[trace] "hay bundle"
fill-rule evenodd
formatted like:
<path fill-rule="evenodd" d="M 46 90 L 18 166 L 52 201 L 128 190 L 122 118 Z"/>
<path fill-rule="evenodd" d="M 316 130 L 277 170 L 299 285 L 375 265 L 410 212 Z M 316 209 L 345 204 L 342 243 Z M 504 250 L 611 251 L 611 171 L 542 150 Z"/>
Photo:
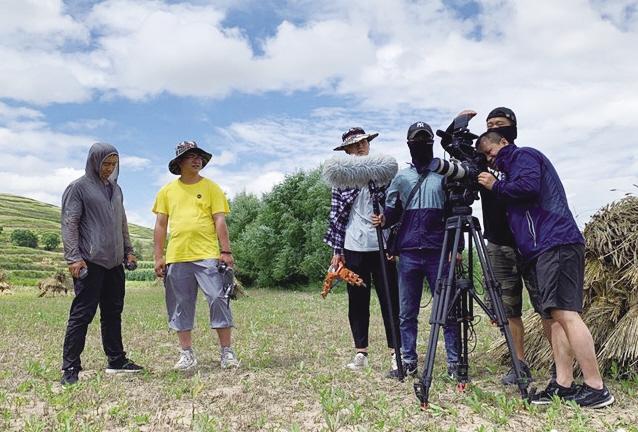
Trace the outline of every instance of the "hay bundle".
<path fill-rule="evenodd" d="M 614 361 L 623 370 L 638 369 L 638 196 L 628 196 L 623 199 L 605 206 L 596 213 L 585 227 L 584 233 L 586 246 L 585 255 L 585 283 L 583 319 L 592 333 L 600 366 L 607 371 Z M 526 356 L 531 365 L 537 368 L 549 368 L 552 358 L 549 344 L 543 337 L 539 317 L 529 310 L 523 318 L 526 331 L 525 340 Z M 504 343 L 500 340 L 492 349 L 506 361 L 508 355 Z"/>
<path fill-rule="evenodd" d="M 49 293 L 53 295 L 64 292 L 65 296 L 69 290 L 69 284 L 65 272 L 60 270 L 54 276 L 46 278 L 42 280 L 38 283 L 38 287 L 40 291 L 38 297 L 42 297 Z"/>
<path fill-rule="evenodd" d="M 8 284 L 8 279 L 5 273 L 1 270 L 0 271 L 0 293 L 10 293 L 11 291 L 11 287 L 9 283 Z"/>

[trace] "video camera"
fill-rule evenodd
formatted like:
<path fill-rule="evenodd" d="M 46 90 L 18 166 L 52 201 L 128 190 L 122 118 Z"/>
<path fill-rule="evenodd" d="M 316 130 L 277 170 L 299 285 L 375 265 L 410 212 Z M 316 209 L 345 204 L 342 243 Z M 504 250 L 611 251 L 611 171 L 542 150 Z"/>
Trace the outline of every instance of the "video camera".
<path fill-rule="evenodd" d="M 453 157 L 450 161 L 438 158 L 433 159 L 430 166 L 431 171 L 441 174 L 447 178 L 446 188 L 449 192 L 450 203 L 453 207 L 464 206 L 470 206 L 475 200 L 479 199 L 478 193 L 479 189 L 478 176 L 481 172 L 487 171 L 487 158 L 473 147 L 473 141 L 479 137 L 469 131 L 468 125 L 472 115 L 464 114 L 455 118 L 446 131 L 437 130 L 436 134 L 441 138 L 441 144 L 444 150 Z"/>

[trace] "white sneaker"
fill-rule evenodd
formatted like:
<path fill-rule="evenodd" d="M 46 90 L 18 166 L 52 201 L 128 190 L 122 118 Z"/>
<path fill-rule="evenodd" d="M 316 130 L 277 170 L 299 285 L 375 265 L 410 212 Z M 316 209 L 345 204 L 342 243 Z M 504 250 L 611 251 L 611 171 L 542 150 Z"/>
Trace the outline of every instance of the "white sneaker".
<path fill-rule="evenodd" d="M 233 350 L 229 347 L 222 347 L 221 352 L 220 365 L 222 369 L 235 368 L 239 367 L 240 363 L 236 355 Z"/>
<path fill-rule="evenodd" d="M 391 357 L 391 370 L 396 370 L 398 369 L 398 365 L 396 360 L 396 356 L 395 352 L 392 352 Z"/>
<path fill-rule="evenodd" d="M 191 348 L 187 350 L 180 350 L 180 358 L 178 362 L 174 365 L 173 369 L 176 370 L 185 371 L 189 370 L 193 368 L 197 365 L 197 360 L 194 353 Z"/>
<path fill-rule="evenodd" d="M 352 370 L 360 370 L 368 367 L 368 357 L 362 353 L 358 352 L 354 357 L 352 361 L 346 365 L 346 367 Z"/>

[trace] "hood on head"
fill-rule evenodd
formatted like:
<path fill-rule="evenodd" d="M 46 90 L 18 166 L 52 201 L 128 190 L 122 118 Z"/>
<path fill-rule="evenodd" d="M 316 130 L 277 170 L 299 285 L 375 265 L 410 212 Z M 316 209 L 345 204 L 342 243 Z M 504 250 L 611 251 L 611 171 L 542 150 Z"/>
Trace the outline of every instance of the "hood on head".
<path fill-rule="evenodd" d="M 106 143 L 94 143 L 89 150 L 85 168 L 85 174 L 90 177 L 99 180 L 100 169 L 103 162 L 107 157 L 114 154 L 120 156 L 117 150 L 113 145 Z M 112 182 L 116 183 L 119 173 L 119 163 L 109 178 Z"/>

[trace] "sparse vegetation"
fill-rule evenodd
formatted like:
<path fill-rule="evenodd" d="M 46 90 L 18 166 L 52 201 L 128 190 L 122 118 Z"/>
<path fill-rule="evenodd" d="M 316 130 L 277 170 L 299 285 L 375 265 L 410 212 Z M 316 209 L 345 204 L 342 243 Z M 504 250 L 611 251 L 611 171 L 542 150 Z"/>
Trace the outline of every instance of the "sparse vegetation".
<path fill-rule="evenodd" d="M 235 346 L 243 365 L 236 372 L 219 369 L 218 351 L 208 325 L 206 301 L 200 296 L 193 341 L 201 366 L 191 375 L 181 375 L 171 369 L 178 356 L 175 337 L 167 331 L 162 288 L 129 282 L 123 319 L 125 349 L 131 358 L 149 369 L 141 376 L 110 376 L 103 372 L 106 362 L 101 345 L 98 319 L 90 326 L 86 348 L 82 358 L 83 369 L 78 386 L 63 388 L 58 384 L 62 341 L 71 297 L 60 296 L 38 300 L 32 287 L 0 300 L 0 430 L 89 431 L 381 431 L 549 431 L 553 428 L 561 432 L 638 431 L 638 405 L 637 400 L 638 376 L 608 380 L 619 402 L 601 411 L 584 410 L 557 402 L 545 408 L 531 407 L 521 401 L 515 389 L 502 387 L 498 381 L 507 367 L 497 365 L 486 349 L 499 332 L 484 319 L 477 326 L 477 346 L 470 359 L 471 384 L 464 394 L 456 392 L 454 383 L 446 378 L 442 346 L 435 370 L 430 410 L 421 412 L 408 378 L 403 384 L 383 377 L 390 365 L 377 301 L 373 296 L 370 353 L 371 368 L 358 374 L 343 367 L 352 354 L 347 315 L 347 298 L 342 284 L 324 301 L 320 296 L 319 282 L 310 291 L 250 290 L 250 295 L 233 303 L 236 327 Z M 428 334 L 428 324 L 422 324 L 419 336 L 420 370 Z M 547 371 L 536 371 L 537 384 L 543 386 Z M 422 310 L 421 322 L 427 323 L 428 308 Z"/>

